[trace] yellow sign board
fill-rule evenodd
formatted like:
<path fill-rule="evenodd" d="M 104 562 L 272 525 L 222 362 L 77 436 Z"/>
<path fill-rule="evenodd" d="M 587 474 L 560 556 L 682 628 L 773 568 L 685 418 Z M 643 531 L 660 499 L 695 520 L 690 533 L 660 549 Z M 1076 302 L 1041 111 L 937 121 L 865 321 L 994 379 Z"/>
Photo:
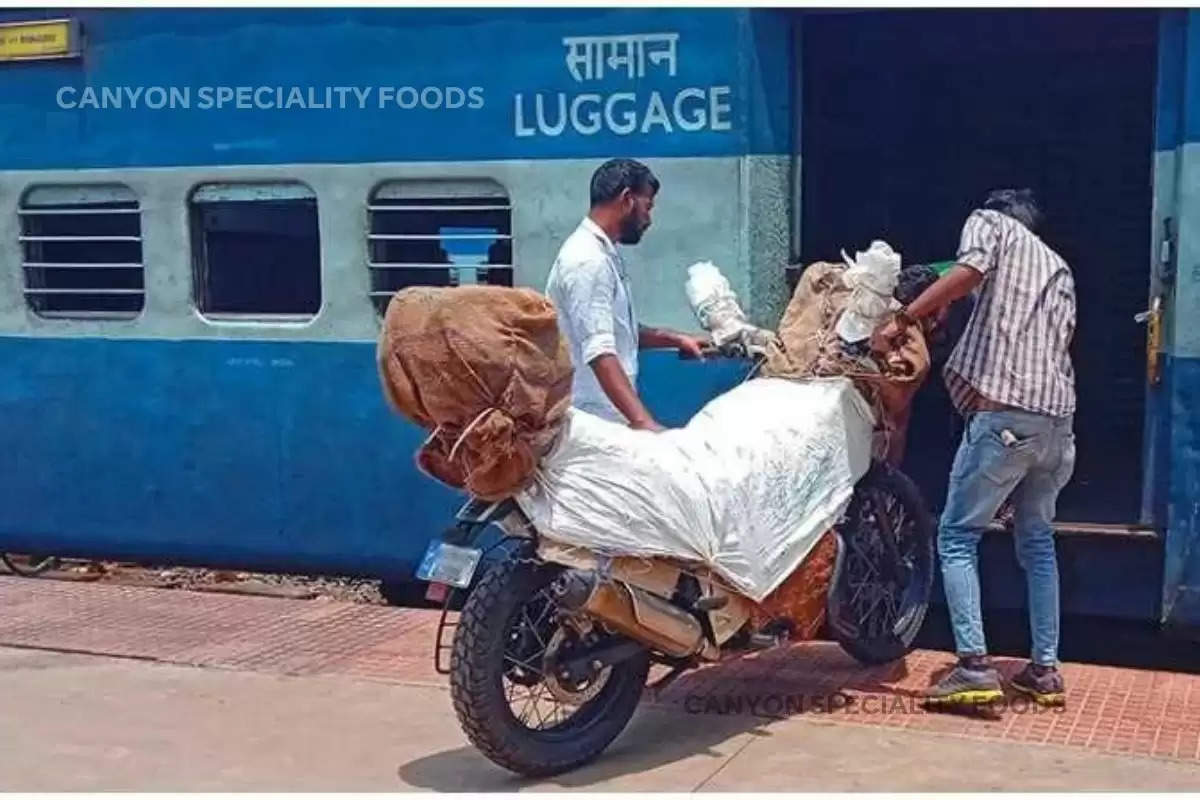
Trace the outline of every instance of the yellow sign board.
<path fill-rule="evenodd" d="M 78 54 L 78 26 L 71 20 L 39 20 L 27 22 L 7 23 L 0 24 L 0 61 L 30 60 L 71 57 Z"/>

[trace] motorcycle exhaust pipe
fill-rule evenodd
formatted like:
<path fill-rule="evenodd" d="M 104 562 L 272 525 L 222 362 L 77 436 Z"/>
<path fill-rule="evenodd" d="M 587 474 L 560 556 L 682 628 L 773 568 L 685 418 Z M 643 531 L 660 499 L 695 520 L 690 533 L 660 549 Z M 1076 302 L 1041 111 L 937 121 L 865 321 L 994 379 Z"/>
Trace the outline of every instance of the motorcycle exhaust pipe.
<path fill-rule="evenodd" d="M 602 578 L 595 570 L 570 569 L 555 583 L 556 602 L 567 612 L 586 614 L 605 623 L 618 632 L 673 657 L 686 658 L 699 655 L 703 659 L 715 661 L 719 658 L 718 649 L 706 638 L 699 622 L 695 617 L 665 600 L 644 590 L 616 580 Z"/>

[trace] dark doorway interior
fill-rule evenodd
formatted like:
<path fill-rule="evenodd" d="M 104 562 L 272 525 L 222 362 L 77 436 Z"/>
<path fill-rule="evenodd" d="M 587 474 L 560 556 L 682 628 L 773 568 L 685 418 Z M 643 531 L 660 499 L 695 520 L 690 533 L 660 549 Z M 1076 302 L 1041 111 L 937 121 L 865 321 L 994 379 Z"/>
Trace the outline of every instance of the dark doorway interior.
<path fill-rule="evenodd" d="M 1140 517 L 1145 369 L 1144 330 L 1133 317 L 1145 308 L 1148 289 L 1157 14 L 1122 10 L 939 10 L 856 13 L 805 13 L 802 23 L 803 120 L 801 124 L 803 263 L 839 258 L 839 250 L 864 249 L 873 238 L 884 238 L 903 254 L 905 264 L 952 259 L 962 223 L 990 187 L 1027 185 L 1037 190 L 1047 216 L 1042 237 L 1066 259 L 1075 272 L 1079 309 L 1074 354 L 1078 379 L 1078 465 L 1075 478 L 1059 500 L 1060 521 L 1133 524 Z M 906 466 L 934 504 L 940 507 L 960 427 L 940 383 L 940 364 L 915 405 Z"/>

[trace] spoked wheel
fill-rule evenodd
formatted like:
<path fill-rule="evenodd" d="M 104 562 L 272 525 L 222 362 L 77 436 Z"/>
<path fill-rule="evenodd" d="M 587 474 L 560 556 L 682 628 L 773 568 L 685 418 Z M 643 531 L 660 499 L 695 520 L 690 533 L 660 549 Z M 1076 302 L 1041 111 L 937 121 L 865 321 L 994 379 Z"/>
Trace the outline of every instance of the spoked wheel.
<path fill-rule="evenodd" d="M 599 755 L 623 729 L 638 705 L 650 666 L 648 652 L 599 668 L 574 663 L 571 657 L 605 642 L 598 628 L 584 635 L 562 620 L 550 588 L 560 569 L 517 556 L 496 564 L 467 598 L 456 632 L 451 663 L 451 693 L 460 723 L 471 742 L 488 758 L 504 768 L 526 776 L 550 776 L 578 767 Z"/>
<path fill-rule="evenodd" d="M 911 649 L 929 608 L 934 566 L 934 523 L 915 485 L 906 476 L 883 463 L 875 463 L 859 483 L 839 529 L 844 544 L 840 570 L 830 596 L 829 615 L 832 634 L 846 652 L 864 664 L 882 664 L 904 657 Z"/>
<path fill-rule="evenodd" d="M 0 560 L 11 573 L 24 577 L 35 577 L 57 567 L 61 564 L 61 560 L 55 556 L 23 555 L 8 553 L 0 553 Z"/>

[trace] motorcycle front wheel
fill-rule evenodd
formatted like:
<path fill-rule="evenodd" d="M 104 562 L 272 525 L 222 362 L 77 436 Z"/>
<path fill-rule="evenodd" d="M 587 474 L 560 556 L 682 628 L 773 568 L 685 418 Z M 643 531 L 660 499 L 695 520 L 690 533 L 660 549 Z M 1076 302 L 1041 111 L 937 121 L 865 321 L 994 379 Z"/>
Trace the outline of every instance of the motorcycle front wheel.
<path fill-rule="evenodd" d="M 834 638 L 847 653 L 864 665 L 884 664 L 897 660 L 909 653 L 925 618 L 931 599 L 934 565 L 934 521 L 914 483 L 906 475 L 878 461 L 859 482 L 838 530 L 842 540 L 841 564 L 829 597 L 829 625 Z"/>
<path fill-rule="evenodd" d="M 451 661 L 450 688 L 456 714 L 470 742 L 495 764 L 526 777 L 545 777 L 569 771 L 594 759 L 619 735 L 635 712 L 651 665 L 647 652 L 566 681 L 558 676 L 554 661 L 577 648 L 593 645 L 560 621 L 551 585 L 562 570 L 536 561 L 521 551 L 494 565 L 467 598 L 456 627 Z"/>

